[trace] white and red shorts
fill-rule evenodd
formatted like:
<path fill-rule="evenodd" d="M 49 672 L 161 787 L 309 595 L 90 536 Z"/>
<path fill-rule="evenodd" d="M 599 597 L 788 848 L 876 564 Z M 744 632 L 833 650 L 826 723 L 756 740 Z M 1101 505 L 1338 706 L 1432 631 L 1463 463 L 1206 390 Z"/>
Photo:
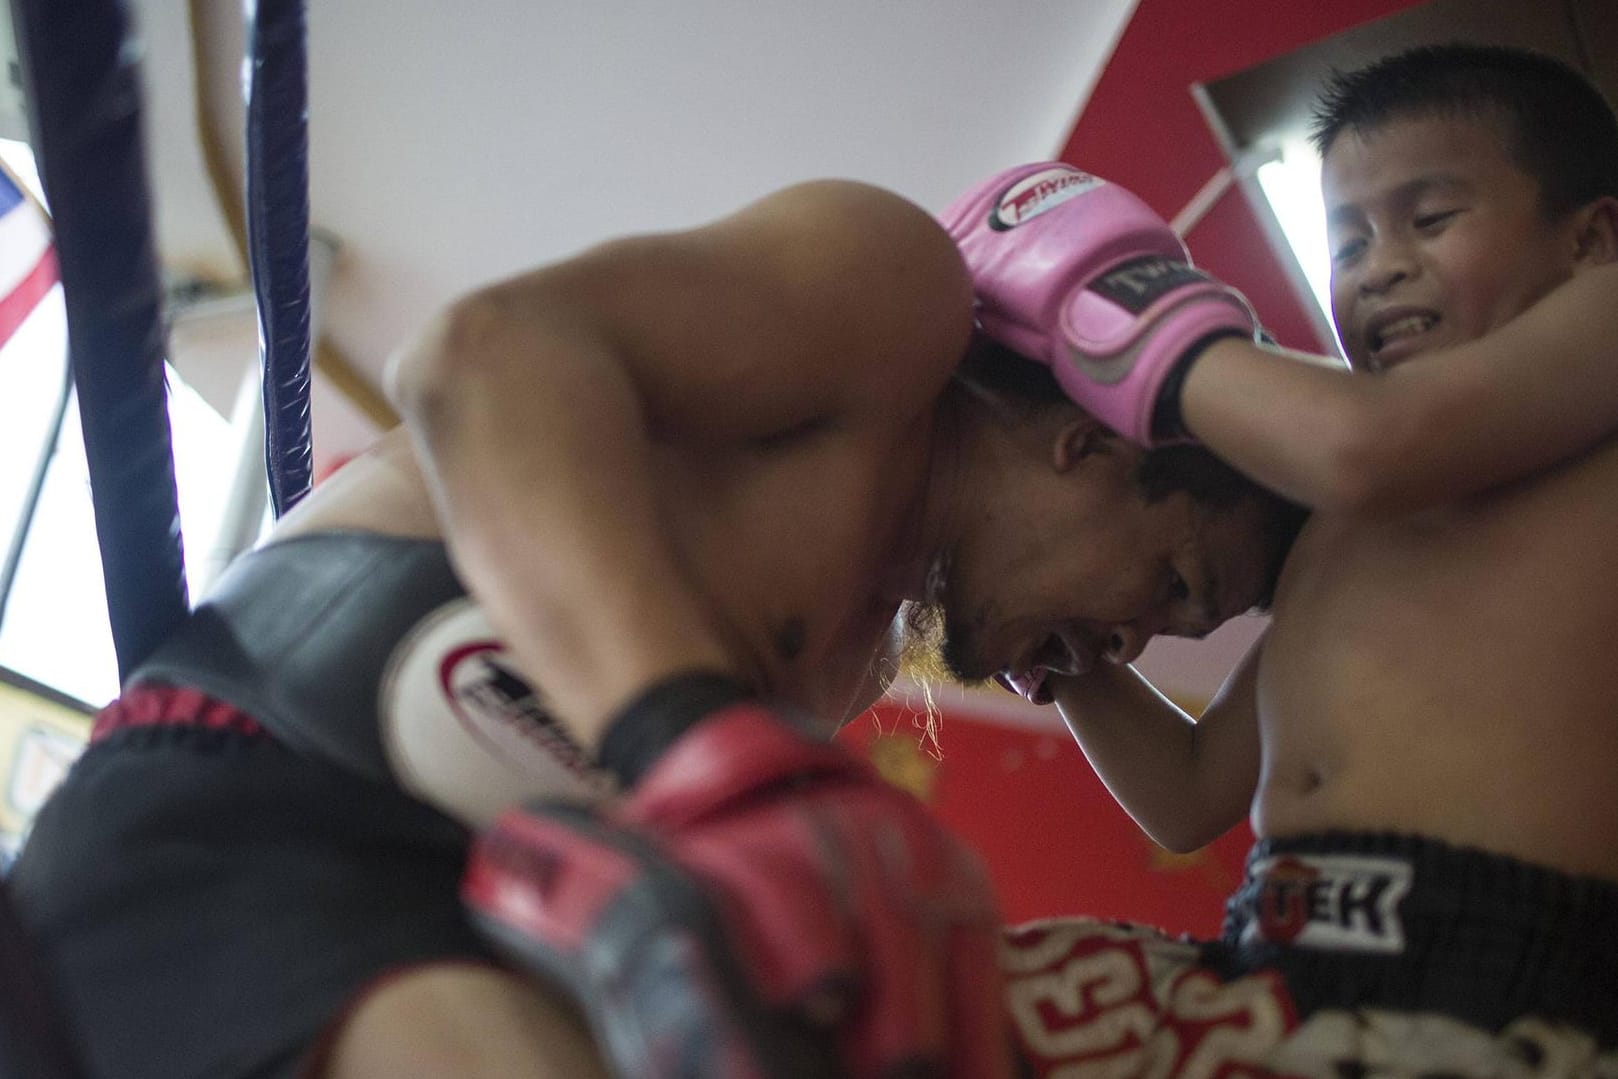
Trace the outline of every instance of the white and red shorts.
<path fill-rule="evenodd" d="M 1030 1074 L 1043 1078 L 1154 1076 L 1618 1076 L 1618 887 L 1412 837 L 1336 834 L 1260 842 L 1249 858 L 1246 881 L 1231 900 L 1222 939 L 1209 942 L 1175 939 L 1149 929 L 1087 919 L 1043 920 L 1008 931 L 1002 952 L 1009 1017 Z"/>

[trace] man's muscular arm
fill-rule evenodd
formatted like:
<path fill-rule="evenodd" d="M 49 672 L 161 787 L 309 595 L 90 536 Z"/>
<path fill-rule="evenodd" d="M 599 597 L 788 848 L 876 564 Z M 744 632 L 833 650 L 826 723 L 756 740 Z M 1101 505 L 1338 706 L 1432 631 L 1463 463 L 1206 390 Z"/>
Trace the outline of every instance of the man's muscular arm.
<path fill-rule="evenodd" d="M 1255 680 L 1262 639 L 1229 677 L 1200 719 L 1194 719 L 1160 694 L 1130 666 L 1104 666 L 1079 677 L 1053 676 L 1049 683 L 1062 716 L 1097 773 L 1118 802 L 1153 840 L 1171 851 L 1186 852 L 1203 847 L 1240 821 L 1249 811 L 1257 785 L 1260 766 L 1260 745 L 1255 702 Z"/>
<path fill-rule="evenodd" d="M 671 445 L 720 454 L 819 424 L 854 422 L 861 412 L 913 416 L 925 408 L 964 348 L 970 321 L 969 285 L 952 244 L 918 208 L 870 187 L 828 182 L 791 188 L 704 229 L 610 243 L 568 261 L 488 288 L 457 304 L 394 363 L 392 386 L 415 440 L 457 566 L 526 671 L 585 745 L 595 746 L 605 718 L 648 684 L 683 668 L 725 669 L 755 684 L 762 680 L 745 641 L 712 609 L 681 559 L 656 496 L 655 456 Z"/>
<path fill-rule="evenodd" d="M 1216 453 L 1258 481 L 1305 504 L 1325 509 L 1362 512 L 1394 511 L 1449 501 L 1532 473 L 1580 453 L 1618 430 L 1618 302 L 1618 264 L 1586 268 L 1498 330 L 1474 341 L 1405 364 L 1378 376 L 1355 375 L 1288 361 L 1256 346 L 1233 340 L 1216 341 L 1195 363 L 1185 380 L 1180 409 L 1188 429 Z"/>
<path fill-rule="evenodd" d="M 625 796 L 596 806 L 539 801 L 507 813 L 475 843 L 461 892 L 478 928 L 519 967 L 567 989 L 588 1016 L 601 1051 L 617 1073 L 654 1078 L 943 1074 L 988 1079 L 1009 1073 L 993 955 L 999 917 L 982 867 L 921 806 L 834 745 L 795 730 L 768 702 L 770 672 L 720 583 L 693 572 L 692 531 L 722 548 L 724 520 L 668 501 L 670 468 L 747 475 L 753 459 L 792 437 L 835 437 L 874 452 L 932 408 L 970 335 L 970 286 L 954 245 L 923 212 L 895 197 L 857 184 L 821 183 L 788 190 L 703 230 L 615 243 L 465 300 L 400 363 L 396 384 L 457 566 L 518 661 L 581 743 L 621 782 Z"/>

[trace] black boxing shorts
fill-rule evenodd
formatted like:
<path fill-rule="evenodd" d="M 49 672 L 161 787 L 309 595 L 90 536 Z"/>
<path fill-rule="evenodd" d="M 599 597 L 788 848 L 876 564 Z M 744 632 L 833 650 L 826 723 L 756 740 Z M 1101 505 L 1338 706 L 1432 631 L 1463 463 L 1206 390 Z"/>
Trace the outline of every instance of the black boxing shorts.
<path fill-rule="evenodd" d="M 1246 879 L 1229 903 L 1225 931 L 1217 942 L 1175 939 L 1146 928 L 1082 919 L 1041 921 L 1009 930 L 1002 948 L 1008 1014 L 1030 1076 L 1132 1076 L 1559 1075 L 1618 1073 L 1618 885 L 1573 877 L 1493 855 L 1411 837 L 1335 834 L 1261 841 L 1250 855 Z"/>
<path fill-rule="evenodd" d="M 11 877 L 20 913 L 36 940 L 95 1075 L 172 1079 L 294 1075 L 314 1039 L 360 994 L 392 972 L 429 962 L 490 960 L 468 927 L 457 894 L 471 823 L 529 796 L 595 797 L 606 785 L 512 670 L 502 646 L 458 582 L 441 542 L 355 532 L 309 535 L 257 549 L 236 560 L 189 618 L 132 674 L 125 695 L 98 716 L 92 743 L 40 815 Z"/>
<path fill-rule="evenodd" d="M 597 798 L 611 784 L 550 716 L 542 696 L 518 676 L 501 640 L 455 576 L 442 541 L 358 532 L 307 534 L 250 552 L 232 563 L 197 609 L 130 675 L 129 684 L 148 682 L 196 687 L 252 716 L 289 748 L 377 782 L 392 783 L 466 822 L 484 824 L 503 808 L 536 797 Z"/>
<path fill-rule="evenodd" d="M 351 1001 L 390 972 L 429 962 L 492 960 L 464 917 L 456 895 L 468 837 L 464 827 L 395 788 L 290 750 L 246 714 L 194 691 L 137 687 L 101 714 L 92 743 L 38 817 L 9 883 L 91 1073 L 99 1079 L 223 1079 L 296 1076 L 313 1044 Z"/>

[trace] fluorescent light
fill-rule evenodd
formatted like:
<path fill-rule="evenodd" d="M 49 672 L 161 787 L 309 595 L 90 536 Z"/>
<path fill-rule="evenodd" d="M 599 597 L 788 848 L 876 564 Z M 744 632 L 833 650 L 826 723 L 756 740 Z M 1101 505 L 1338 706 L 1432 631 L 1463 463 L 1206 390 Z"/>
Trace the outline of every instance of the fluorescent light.
<path fill-rule="evenodd" d="M 1257 178 L 1327 324 L 1331 323 L 1329 248 L 1325 223 L 1325 209 L 1320 187 L 1321 171 L 1319 158 L 1307 142 L 1283 143 L 1278 157 L 1258 167 Z"/>

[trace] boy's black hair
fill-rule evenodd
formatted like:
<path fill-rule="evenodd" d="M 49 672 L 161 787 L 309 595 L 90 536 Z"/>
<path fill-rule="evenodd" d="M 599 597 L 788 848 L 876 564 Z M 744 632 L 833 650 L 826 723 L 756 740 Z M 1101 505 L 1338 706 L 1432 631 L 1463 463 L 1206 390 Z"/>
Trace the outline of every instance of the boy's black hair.
<path fill-rule="evenodd" d="M 1314 110 L 1312 141 L 1323 157 L 1343 131 L 1370 132 L 1388 120 L 1438 113 L 1501 121 L 1511 159 L 1540 184 L 1542 209 L 1552 219 L 1604 196 L 1618 196 L 1618 120 L 1599 90 L 1574 68 L 1550 56 L 1523 49 L 1457 43 L 1408 49 L 1351 72 L 1336 71 L 1329 77 Z"/>
<path fill-rule="evenodd" d="M 1257 606 L 1267 610 L 1283 564 L 1309 512 L 1252 481 L 1199 445 L 1175 445 L 1145 451 L 1134 476 L 1146 503 L 1154 503 L 1177 492 L 1184 492 L 1196 502 L 1216 509 L 1233 507 L 1245 499 L 1252 499 L 1263 512 L 1265 541 L 1271 548 L 1264 593 Z M 956 374 L 957 384 L 1016 402 L 1033 412 L 1052 407 L 1078 408 L 1056 380 L 1050 368 L 978 334 Z"/>

